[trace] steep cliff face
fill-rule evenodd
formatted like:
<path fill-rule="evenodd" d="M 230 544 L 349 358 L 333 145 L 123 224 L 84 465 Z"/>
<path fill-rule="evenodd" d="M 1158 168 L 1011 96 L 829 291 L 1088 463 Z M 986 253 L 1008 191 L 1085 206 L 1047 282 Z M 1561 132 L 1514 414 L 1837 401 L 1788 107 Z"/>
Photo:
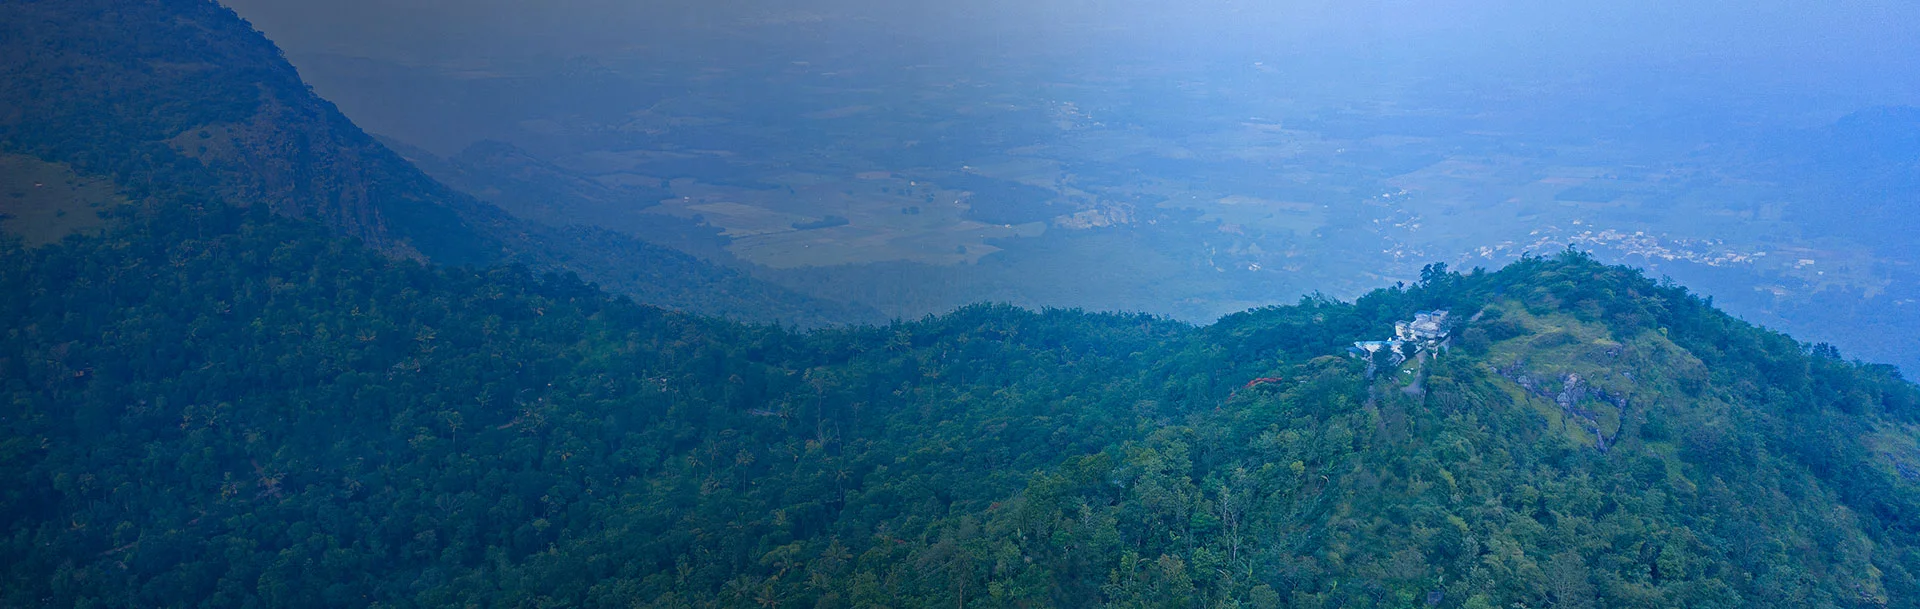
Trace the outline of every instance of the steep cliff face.
<path fill-rule="evenodd" d="M 486 263 L 498 257 L 500 244 L 484 235 L 483 226 L 505 216 L 438 186 L 354 125 L 327 102 L 312 94 L 273 44 L 228 9 L 200 0 L 125 1 L 0 2 L 0 73 L 6 84 L 0 87 L 0 139 L 8 149 L 74 165 L 79 171 L 110 175 L 141 194 L 156 195 L 178 190 L 219 197 L 240 205 L 264 204 L 280 214 L 321 221 L 390 254 L 455 263 Z"/>
<path fill-rule="evenodd" d="M 299 111 L 270 92 L 263 91 L 260 111 L 244 123 L 217 123 L 187 130 L 167 142 L 175 151 L 231 178 L 222 182 L 221 194 L 236 202 L 264 201 L 280 214 L 317 219 L 384 250 L 418 256 L 418 252 L 408 244 L 394 238 L 387 220 L 373 199 L 377 193 L 370 175 L 369 149 L 342 141 L 340 135 L 325 129 L 303 129 L 293 134 L 288 127 L 300 124 Z"/>

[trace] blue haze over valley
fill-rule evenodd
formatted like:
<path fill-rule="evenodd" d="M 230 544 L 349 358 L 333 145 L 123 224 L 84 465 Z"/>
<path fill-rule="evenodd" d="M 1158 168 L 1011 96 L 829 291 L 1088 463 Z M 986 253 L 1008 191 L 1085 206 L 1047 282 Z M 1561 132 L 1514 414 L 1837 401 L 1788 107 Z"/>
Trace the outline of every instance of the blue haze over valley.
<path fill-rule="evenodd" d="M 1552 254 L 1571 246 L 1676 279 L 1737 315 L 1863 359 L 1920 371 L 1920 278 L 1912 236 L 1920 221 L 1920 7 L 1896 1 L 1624 2 L 987 2 L 510 2 L 238 0 L 231 5 L 279 44 L 316 91 L 439 179 L 540 223 L 596 225 L 669 246 L 811 295 L 911 318 L 979 301 L 1151 312 L 1196 322 L 1317 292 L 1344 299 L 1418 276 L 1425 264 L 1497 268 L 1525 254 Z"/>

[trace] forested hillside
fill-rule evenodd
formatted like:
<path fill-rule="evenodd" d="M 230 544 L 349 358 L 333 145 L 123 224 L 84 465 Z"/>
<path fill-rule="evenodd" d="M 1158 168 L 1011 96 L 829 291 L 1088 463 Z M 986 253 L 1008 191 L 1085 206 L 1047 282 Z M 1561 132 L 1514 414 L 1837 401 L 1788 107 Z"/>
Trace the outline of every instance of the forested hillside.
<path fill-rule="evenodd" d="M 1322 299 L 1240 313 L 1205 328 L 1144 316 L 979 305 L 919 320 L 803 332 L 657 308 L 816 324 L 871 312 L 807 299 L 625 236 L 527 224 L 431 180 L 311 95 L 268 42 L 223 8 L 202 1 L 0 0 L 0 153 L 98 198 L 105 222 L 51 243 L 0 237 L 0 607 L 631 607 L 1920 607 L 1920 391 L 1896 373 L 1735 320 L 1683 289 L 1573 252 L 1460 275 L 1432 266 L 1422 280 L 1345 303 Z M 1449 346 L 1403 362 L 1349 356 L 1352 341 L 1384 338 L 1417 310 L 1452 310 Z"/>
<path fill-rule="evenodd" d="M 1885 367 L 1861 366 L 1727 317 L 1681 289 L 1572 254 L 1462 276 L 1434 269 L 1420 285 L 1380 291 L 1351 304 L 1317 300 L 1245 313 L 1204 328 L 1137 316 L 977 306 L 916 322 L 802 333 L 676 314 L 609 296 L 568 276 L 436 267 L 382 256 L 308 225 L 245 208 L 129 210 L 105 235 L 0 252 L 1 512 L 5 514 L 4 606 L 427 606 L 1804 607 L 1915 607 L 1920 460 L 1916 389 Z M 1452 308 L 1463 321 L 1448 352 L 1374 370 L 1342 351 L 1349 341 L 1380 336 L 1416 309 Z"/>
<path fill-rule="evenodd" d="M 814 325 L 875 319 L 879 314 L 865 307 L 806 297 L 663 247 L 608 232 L 531 224 L 437 182 L 355 126 L 330 103 L 314 95 L 273 44 L 229 10 L 211 1 L 19 0 L 0 2 L 0 150 L 71 166 L 79 175 L 109 177 L 136 200 L 219 200 L 240 205 L 263 205 L 282 215 L 317 220 L 388 254 L 462 266 L 519 262 L 535 268 L 573 270 L 605 287 L 653 304 L 739 318 Z"/>

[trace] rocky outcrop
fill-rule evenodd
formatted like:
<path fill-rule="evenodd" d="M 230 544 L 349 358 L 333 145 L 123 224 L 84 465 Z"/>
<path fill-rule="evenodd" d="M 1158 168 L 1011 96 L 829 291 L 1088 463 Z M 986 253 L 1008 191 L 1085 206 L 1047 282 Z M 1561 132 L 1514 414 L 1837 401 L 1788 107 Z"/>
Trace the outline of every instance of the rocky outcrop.
<path fill-rule="evenodd" d="M 1619 434 L 1618 427 L 1610 433 L 1602 428 L 1599 414 L 1583 406 L 1594 399 L 1617 408 L 1620 420 L 1625 420 L 1630 410 L 1631 402 L 1629 398 L 1592 386 L 1586 379 L 1575 373 L 1566 373 L 1557 377 L 1558 391 L 1552 390 L 1550 384 L 1528 371 L 1524 359 L 1510 365 L 1496 368 L 1498 374 L 1527 391 L 1532 396 L 1555 404 L 1569 420 L 1592 434 L 1596 439 L 1596 449 L 1606 452 Z"/>

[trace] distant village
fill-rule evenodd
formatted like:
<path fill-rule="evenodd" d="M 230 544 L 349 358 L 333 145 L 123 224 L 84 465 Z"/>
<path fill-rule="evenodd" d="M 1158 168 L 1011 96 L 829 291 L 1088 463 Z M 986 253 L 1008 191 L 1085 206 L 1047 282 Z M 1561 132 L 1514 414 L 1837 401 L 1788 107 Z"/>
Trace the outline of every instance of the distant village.
<path fill-rule="evenodd" d="M 1356 342 L 1348 351 L 1352 356 L 1371 360 L 1377 354 L 1383 351 L 1387 352 L 1396 366 L 1417 354 L 1443 349 L 1450 332 L 1447 325 L 1451 313 L 1445 310 L 1417 312 L 1412 320 L 1395 322 L 1394 338 L 1386 340 Z"/>

